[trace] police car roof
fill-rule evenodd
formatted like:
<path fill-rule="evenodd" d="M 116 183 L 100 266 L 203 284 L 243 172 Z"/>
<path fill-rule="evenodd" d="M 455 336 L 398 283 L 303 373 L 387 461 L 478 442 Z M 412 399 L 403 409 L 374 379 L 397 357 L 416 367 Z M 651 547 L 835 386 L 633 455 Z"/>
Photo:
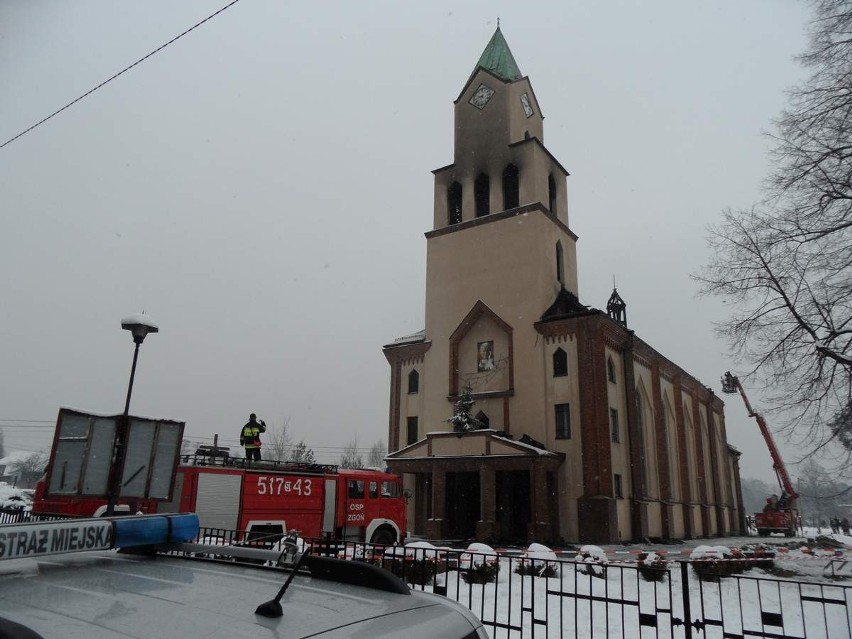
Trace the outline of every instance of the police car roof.
<path fill-rule="evenodd" d="M 409 639 L 432 637 L 469 638 L 483 636 L 480 624 L 468 609 L 453 601 L 423 591 L 387 592 L 298 573 L 282 598 L 283 617 L 267 618 L 254 614 L 258 605 L 273 599 L 289 573 L 281 569 L 161 555 L 150 557 L 104 551 L 11 560 L 0 563 L 0 636 L 29 637 L 4 620 L 20 624 L 45 637 L 196 637 L 231 639 L 235 637 L 368 637 L 376 639 L 405 636 Z"/>

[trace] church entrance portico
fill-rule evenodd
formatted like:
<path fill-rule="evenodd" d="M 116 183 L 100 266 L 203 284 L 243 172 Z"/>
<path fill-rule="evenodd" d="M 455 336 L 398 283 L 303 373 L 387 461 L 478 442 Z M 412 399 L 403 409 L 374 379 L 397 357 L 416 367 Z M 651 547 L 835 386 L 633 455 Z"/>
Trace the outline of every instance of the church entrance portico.
<path fill-rule="evenodd" d="M 555 472 L 563 462 L 564 456 L 513 440 L 493 430 L 478 430 L 464 433 L 429 433 L 425 439 L 388 456 L 387 461 L 392 471 L 404 476 L 407 486 L 413 488 L 415 503 L 426 504 L 425 508 L 414 508 L 414 521 L 408 522 L 411 533 L 434 539 L 451 539 L 522 543 L 553 540 L 559 537 L 557 516 Z"/>

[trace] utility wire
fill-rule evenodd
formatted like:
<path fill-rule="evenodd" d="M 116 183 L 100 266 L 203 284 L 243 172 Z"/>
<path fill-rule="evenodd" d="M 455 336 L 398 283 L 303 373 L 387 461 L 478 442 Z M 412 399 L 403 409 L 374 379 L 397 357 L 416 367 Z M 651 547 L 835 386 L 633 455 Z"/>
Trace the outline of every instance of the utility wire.
<path fill-rule="evenodd" d="M 0 149 L 21 137 L 86 97 L 155 54 L 190 32 L 224 11 L 238 2 L 240 0 L 232 0 L 231 2 L 162 45 L 85 93 L 15 136 L 0 145 Z"/>

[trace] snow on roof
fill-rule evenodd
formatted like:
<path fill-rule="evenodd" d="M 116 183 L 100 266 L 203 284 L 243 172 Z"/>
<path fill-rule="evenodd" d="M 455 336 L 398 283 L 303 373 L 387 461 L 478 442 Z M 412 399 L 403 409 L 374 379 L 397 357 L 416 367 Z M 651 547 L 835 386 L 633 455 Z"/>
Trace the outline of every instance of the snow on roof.
<path fill-rule="evenodd" d="M 492 435 L 493 439 L 501 440 L 526 449 L 539 455 L 544 455 L 553 456 L 558 454 L 520 441 L 497 435 Z"/>
<path fill-rule="evenodd" d="M 413 334 L 396 338 L 392 342 L 393 345 L 398 345 L 402 344 L 409 343 L 421 342 L 425 340 L 425 328 Z"/>
<path fill-rule="evenodd" d="M 110 412 L 99 411 L 95 411 L 67 406 L 63 406 L 59 409 L 96 417 L 109 418 L 115 418 L 123 415 L 123 411 L 119 410 Z M 128 416 L 132 419 L 136 419 L 163 422 L 183 422 L 185 420 L 173 418 L 157 417 L 132 413 Z"/>
<path fill-rule="evenodd" d="M 157 332 L 159 328 L 157 323 L 151 319 L 151 317 L 142 313 L 136 313 L 123 318 L 121 321 L 122 328 L 126 328 L 135 324 L 146 326 L 153 330 L 150 332 Z"/>

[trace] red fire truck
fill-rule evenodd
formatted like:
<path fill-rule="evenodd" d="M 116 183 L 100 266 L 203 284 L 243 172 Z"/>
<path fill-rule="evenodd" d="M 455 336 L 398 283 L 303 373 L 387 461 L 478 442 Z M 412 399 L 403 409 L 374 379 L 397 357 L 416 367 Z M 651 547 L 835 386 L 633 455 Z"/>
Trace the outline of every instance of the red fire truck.
<path fill-rule="evenodd" d="M 335 539 L 363 541 L 380 544 L 403 543 L 406 534 L 405 501 L 399 476 L 375 470 L 338 469 L 334 466 L 272 462 L 252 462 L 246 467 L 246 460 L 217 455 L 202 454 L 182 457 L 176 476 L 172 502 L 158 503 L 141 501 L 136 507 L 143 512 L 196 512 L 203 528 L 249 531 L 251 538 L 278 538 L 291 529 L 306 537 L 319 537 L 326 533 Z M 37 486 L 33 512 L 90 517 L 102 515 L 107 504 L 103 500 L 72 497 L 44 497 L 44 485 Z M 116 511 L 128 510 L 127 504 L 119 504 Z"/>

